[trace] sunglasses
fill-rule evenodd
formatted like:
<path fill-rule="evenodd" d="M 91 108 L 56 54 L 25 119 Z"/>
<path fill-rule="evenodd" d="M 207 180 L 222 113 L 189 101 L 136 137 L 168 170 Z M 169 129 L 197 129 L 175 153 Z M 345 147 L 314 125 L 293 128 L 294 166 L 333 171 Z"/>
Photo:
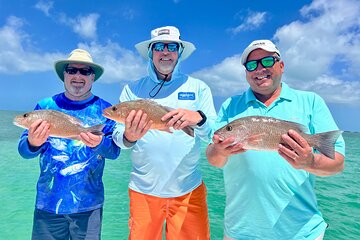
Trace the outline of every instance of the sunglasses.
<path fill-rule="evenodd" d="M 164 51 L 165 47 L 167 47 L 168 51 L 171 52 L 177 52 L 179 49 L 179 44 L 177 43 L 167 43 L 157 42 L 152 45 L 152 49 L 158 52 L 160 52 Z"/>
<path fill-rule="evenodd" d="M 94 73 L 93 69 L 89 68 L 82 68 L 70 67 L 66 67 L 65 70 L 65 72 L 71 75 L 74 75 L 79 71 L 81 75 L 88 76 L 92 74 L 93 73 Z"/>
<path fill-rule="evenodd" d="M 257 69 L 259 63 L 265 68 L 269 68 L 273 66 L 277 61 L 280 61 L 280 58 L 275 56 L 269 56 L 256 60 L 252 60 L 245 63 L 244 65 L 247 71 L 251 72 Z"/>

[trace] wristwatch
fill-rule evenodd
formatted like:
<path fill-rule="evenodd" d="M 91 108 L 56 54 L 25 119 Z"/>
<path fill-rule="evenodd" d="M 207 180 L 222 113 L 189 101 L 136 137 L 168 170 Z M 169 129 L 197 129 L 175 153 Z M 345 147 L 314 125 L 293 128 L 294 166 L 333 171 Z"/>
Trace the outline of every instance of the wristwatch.
<path fill-rule="evenodd" d="M 199 126 L 201 126 L 206 122 L 207 118 L 205 114 L 200 110 L 196 111 L 199 113 L 202 118 L 202 120 L 201 121 L 197 123 L 197 126 L 201 127 Z"/>

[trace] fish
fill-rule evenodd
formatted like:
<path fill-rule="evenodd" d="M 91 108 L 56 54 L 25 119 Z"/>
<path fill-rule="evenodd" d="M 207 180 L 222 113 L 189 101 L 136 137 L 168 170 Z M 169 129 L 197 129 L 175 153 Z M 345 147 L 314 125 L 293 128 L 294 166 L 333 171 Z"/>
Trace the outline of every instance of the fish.
<path fill-rule="evenodd" d="M 282 140 L 281 136 L 286 133 L 291 129 L 296 131 L 307 141 L 309 145 L 328 157 L 334 159 L 335 154 L 334 145 L 337 139 L 343 131 L 339 130 L 329 131 L 311 135 L 305 133 L 306 127 L 298 123 L 277 119 L 278 118 L 259 116 L 249 116 L 236 119 L 214 132 L 215 135 L 218 135 L 221 141 L 231 136 L 235 137 L 234 144 L 243 142 L 244 146 L 243 148 L 249 150 L 272 151 L 277 151 L 279 143 L 286 145 L 286 143 Z"/>
<path fill-rule="evenodd" d="M 67 176 L 76 174 L 84 170 L 89 164 L 89 160 L 88 160 L 85 162 L 77 163 L 69 166 L 65 168 L 60 170 L 59 173 L 64 176 Z"/>
<path fill-rule="evenodd" d="M 32 123 L 39 119 L 47 121 L 50 125 L 50 136 L 54 137 L 71 139 L 74 140 L 78 140 L 78 135 L 82 132 L 90 132 L 96 135 L 103 135 L 102 130 L 106 124 L 100 124 L 89 127 L 85 127 L 82 121 L 77 118 L 56 110 L 50 110 L 36 110 L 15 116 L 13 121 L 14 125 L 21 127 L 25 129 L 29 129 Z"/>
<path fill-rule="evenodd" d="M 149 99 L 136 99 L 138 100 L 125 101 L 115 105 L 109 107 L 103 110 L 103 116 L 117 122 L 124 123 L 131 110 L 135 110 L 136 111 L 141 110 L 147 114 L 147 120 L 152 120 L 153 122 L 150 129 L 164 131 L 171 133 L 173 132 L 166 125 L 169 120 L 163 121 L 161 119 L 164 115 L 172 110 L 172 109 L 166 106 L 161 105 L 154 101 Z M 181 129 L 187 134 L 192 137 L 194 137 L 194 128 L 190 126 L 186 126 L 185 128 Z"/>

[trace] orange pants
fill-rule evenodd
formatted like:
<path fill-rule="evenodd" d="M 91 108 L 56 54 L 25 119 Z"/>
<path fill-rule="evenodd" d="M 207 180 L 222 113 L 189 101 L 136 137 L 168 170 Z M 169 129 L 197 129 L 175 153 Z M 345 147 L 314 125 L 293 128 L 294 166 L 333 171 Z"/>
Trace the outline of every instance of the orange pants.
<path fill-rule="evenodd" d="M 191 192 L 183 196 L 172 198 L 161 198 L 139 193 L 130 189 L 129 188 L 130 206 L 129 231 L 129 240 L 161 240 L 164 223 L 166 220 L 166 240 L 206 240 L 210 239 L 208 212 L 206 200 L 206 188 L 204 182 L 201 185 Z"/>

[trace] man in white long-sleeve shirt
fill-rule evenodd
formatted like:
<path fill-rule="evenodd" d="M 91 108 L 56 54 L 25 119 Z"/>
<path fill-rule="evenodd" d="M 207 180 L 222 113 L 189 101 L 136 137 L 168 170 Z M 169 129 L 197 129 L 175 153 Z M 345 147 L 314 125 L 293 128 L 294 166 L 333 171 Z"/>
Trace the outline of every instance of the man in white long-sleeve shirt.
<path fill-rule="evenodd" d="M 195 49 L 192 43 L 180 40 L 180 33 L 177 28 L 170 26 L 155 29 L 151 31 L 151 39 L 140 43 L 135 46 L 138 51 L 148 62 L 148 75 L 135 82 L 125 86 L 120 96 L 120 102 L 138 99 L 149 98 L 160 104 L 174 109 L 161 118 L 165 121 L 169 119 L 168 125 L 174 129 L 173 133 L 154 130 L 149 130 L 151 124 L 141 110 L 137 112 L 133 110 L 128 116 L 125 124 L 117 124 L 113 137 L 114 141 L 122 148 L 131 148 L 132 169 L 129 186 L 130 208 L 129 231 L 129 239 L 161 239 L 163 225 L 166 220 L 166 239 L 186 240 L 193 239 L 210 239 L 208 213 L 206 201 L 206 188 L 203 182 L 199 167 L 201 141 L 209 142 L 210 138 L 211 127 L 216 118 L 211 91 L 207 85 L 202 81 L 180 73 L 179 68 L 180 62 L 190 56 Z M 177 131 L 187 126 L 194 126 L 195 137 L 189 136 L 182 131 Z"/>

